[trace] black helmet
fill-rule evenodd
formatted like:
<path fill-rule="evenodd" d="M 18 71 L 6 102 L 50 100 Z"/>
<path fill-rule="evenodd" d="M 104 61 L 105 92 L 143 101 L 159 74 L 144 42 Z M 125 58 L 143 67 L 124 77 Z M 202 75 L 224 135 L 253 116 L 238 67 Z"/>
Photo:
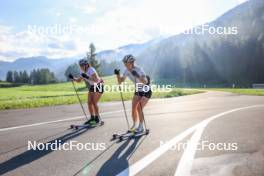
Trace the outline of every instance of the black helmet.
<path fill-rule="evenodd" d="M 130 54 L 125 56 L 124 55 L 123 62 L 124 63 L 134 62 L 136 60 L 134 56 Z"/>

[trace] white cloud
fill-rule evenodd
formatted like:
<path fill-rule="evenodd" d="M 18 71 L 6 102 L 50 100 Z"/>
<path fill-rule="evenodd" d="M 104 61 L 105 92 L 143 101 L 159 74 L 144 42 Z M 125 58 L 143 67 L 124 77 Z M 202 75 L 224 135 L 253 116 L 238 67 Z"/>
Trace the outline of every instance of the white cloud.
<path fill-rule="evenodd" d="M 77 21 L 78 20 L 74 17 L 70 17 L 69 20 L 70 23 L 76 23 Z"/>
<path fill-rule="evenodd" d="M 71 37 L 66 35 L 60 36 L 43 36 L 32 33 L 26 31 L 18 32 L 14 32 L 10 26 L 6 26 L 0 25 L 0 60 L 7 60 L 11 61 L 20 57 L 27 57 L 43 55 L 48 57 L 55 58 L 66 57 L 70 57 L 75 56 L 85 51 L 82 41 L 77 38 L 71 39 Z"/>
<path fill-rule="evenodd" d="M 12 27 L 10 26 L 0 25 L 0 33 L 3 34 L 2 36 L 1 34 L 0 37 L 5 37 L 3 35 L 7 34 L 12 30 Z"/>
<path fill-rule="evenodd" d="M 193 26 L 201 24 L 209 20 L 211 20 L 211 16 L 207 14 L 207 9 L 206 2 L 202 0 L 198 2 L 189 0 L 184 1 L 174 0 L 158 0 L 154 1 L 150 0 L 146 0 L 142 1 L 138 1 L 134 4 L 125 6 L 123 5 L 107 12 L 102 16 L 97 18 L 94 24 L 92 24 L 94 28 L 96 28 L 89 38 L 94 39 L 97 44 L 106 48 L 113 48 L 118 46 L 122 44 L 137 42 L 143 42 L 152 39 L 161 35 L 171 35 L 176 34 L 184 30 Z"/>
<path fill-rule="evenodd" d="M 176 34 L 194 26 L 210 21 L 217 17 L 215 13 L 216 10 L 211 7 L 213 1 L 209 0 L 154 0 L 112 0 L 106 1 L 96 0 L 84 1 L 76 0 L 72 5 L 74 13 L 69 12 L 65 13 L 63 7 L 50 9 L 48 13 L 53 16 L 60 17 L 57 19 L 63 22 L 67 21 L 71 24 L 80 25 L 87 25 L 89 29 L 87 32 L 77 32 L 70 34 L 65 34 L 57 36 L 50 35 L 46 36 L 42 36 L 34 34 L 29 34 L 25 31 L 17 32 L 13 32 L 12 27 L 4 26 L 0 26 L 0 53 L 14 53 L 5 55 L 6 59 L 16 59 L 16 57 L 26 56 L 45 55 L 49 57 L 64 57 L 77 55 L 86 52 L 90 42 L 94 42 L 98 50 L 112 49 L 126 44 L 144 42 L 163 35 L 167 36 Z M 241 2 L 246 0 L 236 0 Z"/>
<path fill-rule="evenodd" d="M 90 5 L 86 5 L 88 6 L 81 6 L 77 8 L 79 9 L 85 14 L 91 14 L 95 12 L 96 10 L 96 8 Z"/>
<path fill-rule="evenodd" d="M 245 2 L 249 0 L 238 0 L 239 5 L 240 4 Z"/>
<path fill-rule="evenodd" d="M 55 15 L 55 16 L 60 17 L 62 14 L 60 12 L 56 12 Z"/>

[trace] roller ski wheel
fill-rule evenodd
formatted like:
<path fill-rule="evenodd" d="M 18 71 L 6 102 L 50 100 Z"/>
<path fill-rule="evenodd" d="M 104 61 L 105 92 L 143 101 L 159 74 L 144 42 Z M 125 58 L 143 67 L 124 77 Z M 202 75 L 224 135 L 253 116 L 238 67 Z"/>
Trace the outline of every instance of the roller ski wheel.
<path fill-rule="evenodd" d="M 119 141 L 123 141 L 124 140 L 124 136 L 119 136 Z"/>
<path fill-rule="evenodd" d="M 113 140 L 117 139 L 118 135 L 117 134 L 113 134 L 112 138 Z"/>
<path fill-rule="evenodd" d="M 150 130 L 148 129 L 146 129 L 145 134 L 148 135 Z"/>

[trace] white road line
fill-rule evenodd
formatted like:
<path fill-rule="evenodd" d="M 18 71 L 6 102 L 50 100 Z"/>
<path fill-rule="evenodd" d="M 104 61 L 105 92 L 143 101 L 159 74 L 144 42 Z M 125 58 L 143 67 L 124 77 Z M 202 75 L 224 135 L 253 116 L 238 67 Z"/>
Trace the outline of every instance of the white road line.
<path fill-rule="evenodd" d="M 23 128 L 37 126 L 48 124 L 62 122 L 74 120 L 81 119 L 85 117 L 83 116 L 78 116 L 76 117 L 63 119 L 59 120 L 51 121 L 43 122 L 31 124 L 18 126 L 10 127 L 0 129 L 0 132 L 11 130 Z M 101 115 L 105 115 L 110 114 L 123 112 L 123 110 L 118 110 L 120 111 L 113 111 L 109 112 L 101 113 Z"/>
<path fill-rule="evenodd" d="M 174 176 L 191 176 L 191 170 L 194 158 L 198 143 L 199 142 L 203 132 L 206 126 L 208 125 L 209 121 L 206 121 L 208 122 L 201 125 L 203 126 L 198 127 L 192 136 L 190 140 L 191 141 L 188 141 L 187 147 L 184 152 L 177 167 L 176 171 Z"/>
<path fill-rule="evenodd" d="M 158 158 L 176 144 L 182 140 L 193 132 L 200 127 L 222 116 L 238 111 L 250 108 L 263 107 L 264 105 L 253 105 L 255 106 L 250 106 L 246 107 L 238 108 L 231 110 L 212 116 L 205 120 L 189 128 L 183 132 L 173 138 L 169 141 L 164 144 L 153 151 L 138 161 L 118 174 L 118 176 L 134 176 Z M 177 171 L 180 172 L 182 171 Z"/>
<path fill-rule="evenodd" d="M 29 127 L 38 126 L 46 124 L 55 123 L 67 121 L 79 119 L 83 118 L 83 116 L 79 116 L 77 117 L 76 117 L 64 119 L 54 121 L 50 121 L 37 123 L 26 125 L 17 126 L 5 128 L 0 129 L 0 132 L 5 131 L 17 129 Z"/>
<path fill-rule="evenodd" d="M 252 106 L 241 108 L 235 109 L 227 112 L 223 114 L 217 115 L 208 119 L 209 120 L 204 121 L 204 123 L 200 125 L 193 135 L 191 139 L 188 143 L 187 147 L 183 154 L 179 163 L 177 169 L 175 173 L 175 176 L 183 176 L 181 175 L 187 176 L 191 176 L 191 174 L 192 166 L 195 155 L 196 150 L 198 143 L 199 142 L 203 132 L 208 124 L 212 121 L 221 116 L 237 111 L 250 108 L 262 107 L 264 105 L 255 105 L 257 106 Z"/>

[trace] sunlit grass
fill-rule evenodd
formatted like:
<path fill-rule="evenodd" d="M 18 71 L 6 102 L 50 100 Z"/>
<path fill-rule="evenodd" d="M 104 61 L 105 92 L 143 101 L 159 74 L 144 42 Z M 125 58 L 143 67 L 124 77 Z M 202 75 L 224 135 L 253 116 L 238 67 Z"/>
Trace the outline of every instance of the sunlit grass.
<path fill-rule="evenodd" d="M 26 85 L 18 87 L 6 88 L 0 88 L 0 110 L 7 109 L 30 108 L 37 107 L 57 105 L 70 104 L 78 103 L 78 99 L 77 99 L 71 81 L 66 83 L 62 83 L 45 85 L 40 85 L 34 86 L 30 85 Z M 200 93 L 201 91 L 194 90 L 174 89 L 169 92 L 158 92 L 160 93 L 154 92 L 153 94 L 153 98 L 166 98 L 187 95 L 191 94 Z M 117 92 L 108 92 L 104 93 L 100 101 L 103 102 L 112 101 L 116 101 L 120 100 L 120 92 L 116 91 Z M 75 83 L 75 85 L 81 98 L 82 102 L 87 102 L 87 89 L 84 83 Z M 105 85 L 116 85 L 116 80 L 115 76 L 109 76 L 103 78 L 105 82 Z M 123 96 L 125 100 L 129 100 L 133 97 L 133 92 L 123 92 Z"/>
<path fill-rule="evenodd" d="M 232 88 L 234 89 L 228 88 L 221 88 L 217 89 L 208 89 L 211 90 L 224 91 L 238 94 L 251 95 L 264 96 L 264 89 L 246 89 Z"/>

